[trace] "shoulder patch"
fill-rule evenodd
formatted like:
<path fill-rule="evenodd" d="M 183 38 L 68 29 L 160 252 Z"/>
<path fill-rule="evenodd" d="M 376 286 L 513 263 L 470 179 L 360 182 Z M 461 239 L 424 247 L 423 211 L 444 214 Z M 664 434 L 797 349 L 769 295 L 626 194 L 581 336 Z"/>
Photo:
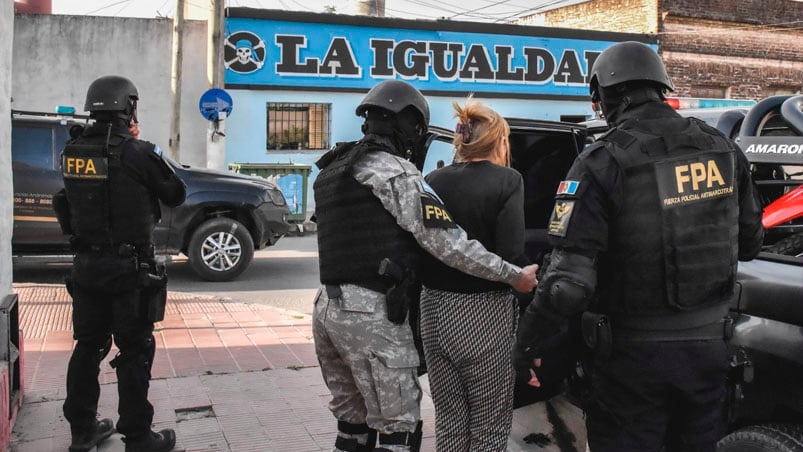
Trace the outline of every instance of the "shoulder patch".
<path fill-rule="evenodd" d="M 424 192 L 420 197 L 422 212 L 422 221 L 424 226 L 430 228 L 452 229 L 458 227 L 451 216 L 447 211 L 444 205 L 439 200 L 428 193 Z"/>
<path fill-rule="evenodd" d="M 574 208 L 575 201 L 571 200 L 558 200 L 555 204 L 548 226 L 548 234 L 565 238 L 568 227 Z"/>
<path fill-rule="evenodd" d="M 154 145 L 153 152 L 160 157 L 162 157 L 163 153 L 162 149 L 157 145 Z"/>

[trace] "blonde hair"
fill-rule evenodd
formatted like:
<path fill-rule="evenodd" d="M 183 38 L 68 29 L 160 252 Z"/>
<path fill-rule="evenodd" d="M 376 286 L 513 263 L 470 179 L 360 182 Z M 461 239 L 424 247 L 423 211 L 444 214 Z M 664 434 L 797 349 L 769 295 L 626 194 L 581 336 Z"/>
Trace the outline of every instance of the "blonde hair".
<path fill-rule="evenodd" d="M 453 142 L 456 154 L 455 159 L 459 163 L 479 159 L 486 159 L 497 160 L 493 157 L 500 157 L 497 161 L 503 162 L 505 166 L 510 166 L 511 160 L 509 146 L 504 146 L 500 151 L 498 147 L 501 139 L 507 140 L 510 130 L 508 123 L 499 113 L 469 96 L 463 106 L 453 101 L 453 106 L 458 122 Z"/>

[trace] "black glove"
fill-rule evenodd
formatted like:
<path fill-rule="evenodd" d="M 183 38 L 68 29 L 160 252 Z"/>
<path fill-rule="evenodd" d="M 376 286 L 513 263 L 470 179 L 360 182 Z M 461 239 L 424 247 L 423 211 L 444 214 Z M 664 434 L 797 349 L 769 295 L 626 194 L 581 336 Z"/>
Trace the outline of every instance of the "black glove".
<path fill-rule="evenodd" d="M 537 324 L 536 319 L 537 313 L 531 304 L 525 311 L 520 320 L 518 327 L 516 344 L 514 348 L 514 365 L 517 370 L 526 370 L 534 367 L 533 361 L 541 355 L 540 347 L 537 343 L 539 338 L 538 332 L 536 329 Z"/>

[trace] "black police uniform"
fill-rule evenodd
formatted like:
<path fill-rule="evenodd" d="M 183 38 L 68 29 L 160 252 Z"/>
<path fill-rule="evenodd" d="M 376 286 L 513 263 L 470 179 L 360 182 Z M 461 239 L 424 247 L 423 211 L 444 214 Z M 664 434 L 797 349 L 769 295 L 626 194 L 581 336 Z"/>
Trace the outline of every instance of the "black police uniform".
<path fill-rule="evenodd" d="M 591 451 L 660 451 L 666 445 L 671 450 L 693 451 L 710 449 L 721 433 L 727 359 L 723 319 L 734 291 L 737 259 L 750 260 L 759 253 L 762 240 L 761 213 L 749 175 L 747 159 L 732 142 L 702 121 L 683 118 L 662 102 L 650 101 L 630 108 L 617 118 L 616 127 L 580 155 L 560 187 L 548 229 L 556 251 L 541 284 L 551 295 L 537 294 L 532 306 L 536 316 L 561 318 L 589 307 L 592 311 L 606 315 L 613 339 L 611 348 L 599 344 L 592 372 L 593 394 L 587 412 L 588 439 Z M 572 307 L 559 306 L 560 294 L 570 294 L 567 299 L 581 301 Z M 605 329 L 598 329 L 595 337 L 601 341 Z"/>
<path fill-rule="evenodd" d="M 97 122 L 68 143 L 62 155 L 65 188 L 54 197 L 54 208 L 65 233 L 71 234 L 75 256 L 67 287 L 73 298 L 73 325 L 76 344 L 67 370 L 67 395 L 63 409 L 74 433 L 94 427 L 100 388 L 98 383 L 99 365 L 110 350 L 112 337 L 121 352 L 110 362 L 118 374 L 119 418 L 116 429 L 128 439 L 136 439 L 150 433 L 154 409 L 147 399 L 154 353 L 153 323 L 163 316 L 166 277 L 154 262 L 152 232 L 160 217 L 159 200 L 172 207 L 181 204 L 185 198 L 185 186 L 161 157 L 161 150 L 152 143 L 135 139 L 129 135 L 126 121 L 116 118 L 112 123 Z"/>

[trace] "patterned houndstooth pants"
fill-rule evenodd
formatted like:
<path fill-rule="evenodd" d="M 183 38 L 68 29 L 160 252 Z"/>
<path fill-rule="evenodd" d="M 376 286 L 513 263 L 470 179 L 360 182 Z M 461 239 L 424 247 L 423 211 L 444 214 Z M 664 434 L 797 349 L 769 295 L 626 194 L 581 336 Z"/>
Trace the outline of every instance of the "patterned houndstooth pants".
<path fill-rule="evenodd" d="M 432 396 L 436 411 L 436 439 L 438 452 L 482 452 L 505 451 L 512 423 L 514 375 L 512 360 L 512 348 L 515 340 L 518 312 L 514 296 L 508 291 L 477 293 L 460 293 L 424 288 L 421 298 L 421 328 Z"/>

